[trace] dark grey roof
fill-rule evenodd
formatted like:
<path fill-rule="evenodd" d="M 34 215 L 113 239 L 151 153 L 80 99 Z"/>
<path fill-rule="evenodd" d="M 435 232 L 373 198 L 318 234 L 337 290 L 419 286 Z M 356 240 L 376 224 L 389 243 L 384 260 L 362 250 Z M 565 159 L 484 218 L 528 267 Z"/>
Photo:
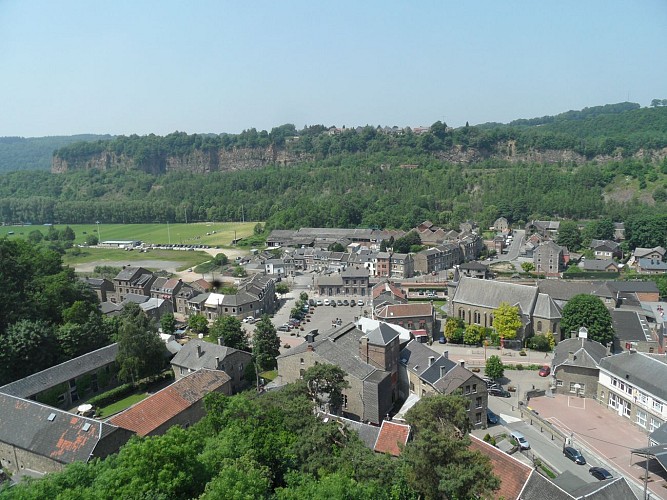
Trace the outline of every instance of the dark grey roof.
<path fill-rule="evenodd" d="M 143 269 L 139 267 L 126 267 L 119 272 L 114 279 L 120 281 L 128 281 L 139 271 Z"/>
<path fill-rule="evenodd" d="M 559 319 L 562 317 L 560 309 L 553 299 L 546 294 L 542 293 L 539 293 L 533 313 L 534 317 L 549 319 Z"/>
<path fill-rule="evenodd" d="M 343 279 L 340 274 L 336 273 L 337 274 L 318 276 L 316 282 L 317 286 L 343 286 Z"/>
<path fill-rule="evenodd" d="M 553 483 L 567 492 L 571 494 L 576 489 L 586 485 L 586 481 L 572 473 L 571 471 L 565 470 L 559 475 L 553 479 Z"/>
<path fill-rule="evenodd" d="M 597 369 L 601 359 L 607 355 L 607 348 L 603 345 L 595 340 L 589 339 L 569 338 L 562 341 L 554 348 L 554 356 L 552 364 L 554 371 L 559 365 L 578 366 L 593 369 Z M 573 360 L 568 360 L 570 351 L 573 353 Z"/>
<path fill-rule="evenodd" d="M 635 311 L 621 310 L 612 310 L 611 313 L 613 329 L 617 338 L 623 341 L 631 341 L 644 342 L 653 340 L 645 317 Z"/>
<path fill-rule="evenodd" d="M 393 328 L 388 324 L 381 322 L 377 328 L 368 332 L 366 335 L 370 344 L 384 346 L 390 343 L 394 339 L 399 336 L 399 333 Z"/>
<path fill-rule="evenodd" d="M 637 498 L 627 481 L 624 477 L 618 477 L 605 480 L 588 483 L 570 492 L 576 499 L 597 500 L 636 500 Z"/>
<path fill-rule="evenodd" d="M 663 423 L 663 424 L 651 433 L 650 436 L 651 440 L 660 445 L 667 445 L 667 423 Z"/>
<path fill-rule="evenodd" d="M 576 295 L 583 294 L 592 294 L 605 284 L 601 281 L 560 280 L 542 280 L 538 286 L 540 292 L 545 293 L 555 300 L 567 301 Z"/>
<path fill-rule="evenodd" d="M 637 260 L 639 265 L 643 270 L 662 271 L 667 272 L 667 263 L 657 259 L 641 258 Z"/>
<path fill-rule="evenodd" d="M 87 462 L 95 452 L 95 448 L 99 441 L 112 433 L 118 432 L 126 435 L 126 441 L 130 434 L 113 425 L 92 419 L 79 416 L 32 401 L 0 393 L 0 442 L 7 443 L 22 449 L 64 464 L 80 461 Z M 125 441 L 119 441 L 119 446 Z"/>
<path fill-rule="evenodd" d="M 433 384 L 438 391 L 443 394 L 450 394 L 462 387 L 462 384 L 474 377 L 477 379 L 477 383 L 479 387 L 478 391 L 482 391 L 485 386 L 483 380 L 475 375 L 474 373 L 457 363 L 453 368 L 448 371 Z M 428 372 L 434 368 L 432 367 L 427 370 Z"/>
<path fill-rule="evenodd" d="M 480 271 L 486 271 L 488 270 L 488 266 L 476 261 L 471 261 L 467 263 L 460 264 L 459 268 L 463 270 Z"/>
<path fill-rule="evenodd" d="M 530 476 L 520 496 L 521 500 L 573 500 L 574 497 L 540 474 L 533 473 Z"/>
<path fill-rule="evenodd" d="M 193 339 L 184 344 L 182 349 L 177 353 L 171 361 L 172 365 L 197 370 L 202 368 L 215 369 L 219 369 L 215 358 L 219 358 L 219 363 L 224 363 L 224 359 L 232 353 L 239 352 L 246 354 L 250 358 L 250 353 L 246 353 L 229 347 L 225 347 L 198 339 Z M 198 355 L 197 346 L 201 347 L 201 356 Z"/>
<path fill-rule="evenodd" d="M 6 385 L 0 388 L 0 392 L 26 398 L 82 375 L 105 366 L 115 361 L 118 351 L 118 344 L 114 343 L 42 371 L 29 376 Z"/>
<path fill-rule="evenodd" d="M 473 305 L 477 305 L 488 308 L 497 308 L 503 301 L 513 306 L 519 304 L 522 314 L 531 314 L 537 301 L 538 291 L 537 287 L 497 281 L 465 277 L 461 277 L 459 284 L 456 289 L 453 300 L 458 303 Z"/>
<path fill-rule="evenodd" d="M 119 313 L 123 309 L 120 305 L 113 303 L 109 301 L 105 301 L 100 304 L 100 309 L 102 313 L 106 315 L 112 313 Z"/>
<path fill-rule="evenodd" d="M 359 422 L 336 416 L 335 418 L 344 424 L 344 426 L 357 432 L 364 445 L 372 450 L 375 446 L 380 431 L 380 427 L 374 426 L 360 422 Z M 333 418 L 330 415 L 329 418 Z"/>
<path fill-rule="evenodd" d="M 401 351 L 399 355 L 399 361 L 407 367 L 407 369 L 416 374 L 428 383 L 433 384 L 441 377 L 441 367 L 446 373 L 456 366 L 456 363 L 439 354 L 425 345 L 412 339 Z"/>
<path fill-rule="evenodd" d="M 652 293 L 660 293 L 657 284 L 653 281 L 610 281 L 606 283 L 607 288 L 613 292 L 629 292 Z"/>
<path fill-rule="evenodd" d="M 624 352 L 619 354 L 603 358 L 600 362 L 600 368 L 610 372 L 620 379 L 622 379 L 642 390 L 648 392 L 663 401 L 667 401 L 667 388 L 664 384 L 664 380 L 667 380 L 667 360 L 664 355 L 653 355 L 637 352 Z"/>
<path fill-rule="evenodd" d="M 364 267 L 350 266 L 341 272 L 341 277 L 346 278 L 369 278 L 369 273 L 368 269 Z"/>
<path fill-rule="evenodd" d="M 130 293 L 126 295 L 125 294 L 125 298 L 121 303 L 122 307 L 123 306 L 129 303 L 143 304 L 143 303 L 148 301 L 151 297 L 143 295 L 140 294 Z"/>
<path fill-rule="evenodd" d="M 585 261 L 584 260 L 583 269 L 587 271 L 606 271 L 608 267 L 614 265 L 618 270 L 618 265 L 614 261 L 610 259 L 601 260 L 595 259 L 590 259 Z"/>

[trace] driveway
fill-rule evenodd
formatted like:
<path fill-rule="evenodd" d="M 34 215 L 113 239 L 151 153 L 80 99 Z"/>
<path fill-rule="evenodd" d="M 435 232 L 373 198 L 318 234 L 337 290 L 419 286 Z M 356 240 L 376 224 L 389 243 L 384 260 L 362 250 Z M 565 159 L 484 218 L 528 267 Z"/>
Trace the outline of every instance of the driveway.
<path fill-rule="evenodd" d="M 612 474 L 625 476 L 627 480 L 642 488 L 645 460 L 629 453 L 633 449 L 646 447 L 648 443 L 648 436 L 626 418 L 620 416 L 595 400 L 556 394 L 556 397 L 539 397 L 530 400 L 529 407 L 567 435 L 571 435 L 574 442 L 574 446 L 581 449 L 588 461 L 595 464 L 606 463 L 610 466 Z M 649 488 L 656 498 L 667 498 L 667 490 L 664 486 L 667 473 L 653 460 L 650 467 Z"/>

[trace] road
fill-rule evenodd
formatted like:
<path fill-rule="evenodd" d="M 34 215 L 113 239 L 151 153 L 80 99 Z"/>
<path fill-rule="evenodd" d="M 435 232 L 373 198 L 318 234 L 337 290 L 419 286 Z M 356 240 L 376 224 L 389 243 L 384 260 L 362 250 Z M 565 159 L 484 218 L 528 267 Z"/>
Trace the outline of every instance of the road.
<path fill-rule="evenodd" d="M 525 234 L 525 230 L 515 230 L 513 240 L 506 254 L 499 254 L 497 257 L 497 261 L 513 261 L 517 259 L 519 255 L 522 246 L 524 242 Z"/>

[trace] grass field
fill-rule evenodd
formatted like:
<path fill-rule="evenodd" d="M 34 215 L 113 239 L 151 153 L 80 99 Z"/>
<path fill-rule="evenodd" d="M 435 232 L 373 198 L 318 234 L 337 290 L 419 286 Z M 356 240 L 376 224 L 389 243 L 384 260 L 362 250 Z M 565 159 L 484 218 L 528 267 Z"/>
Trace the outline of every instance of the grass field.
<path fill-rule="evenodd" d="M 212 257 L 208 253 L 200 251 L 195 251 L 151 250 L 146 253 L 135 251 L 130 252 L 118 249 L 87 248 L 77 249 L 79 253 L 75 255 L 70 249 L 63 257 L 63 263 L 72 267 L 83 264 L 94 263 L 99 266 L 110 265 L 114 265 L 119 262 L 126 262 L 131 263 L 137 261 L 147 261 L 145 260 L 176 262 L 180 263 L 179 270 L 183 270 L 192 267 L 196 266 L 204 262 L 209 261 Z"/>
<path fill-rule="evenodd" d="M 230 246 L 233 238 L 244 238 L 252 235 L 256 222 L 221 223 L 211 222 L 209 223 L 171 224 L 96 224 L 70 225 L 76 236 L 75 244 L 83 244 L 88 234 L 99 235 L 101 241 L 110 240 L 140 240 L 149 244 L 203 244 L 213 246 Z M 27 237 L 30 232 L 38 229 L 45 236 L 50 228 L 43 225 L 31 225 L 29 226 L 0 226 L 0 237 Z M 64 229 L 67 225 L 53 225 L 57 229 Z"/>
<path fill-rule="evenodd" d="M 99 416 L 105 418 L 124 410 L 148 397 L 148 393 L 139 393 L 137 394 L 133 394 L 127 397 L 108 406 L 99 409 Z"/>

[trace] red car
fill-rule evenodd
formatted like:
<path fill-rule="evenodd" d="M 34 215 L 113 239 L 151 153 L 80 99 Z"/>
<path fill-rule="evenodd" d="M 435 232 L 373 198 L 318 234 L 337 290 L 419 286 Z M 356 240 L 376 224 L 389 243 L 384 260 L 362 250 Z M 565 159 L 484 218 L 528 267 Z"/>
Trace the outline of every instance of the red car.
<path fill-rule="evenodd" d="M 541 367 L 538 373 L 540 377 L 547 377 L 550 373 L 550 367 L 546 365 L 545 365 Z"/>

